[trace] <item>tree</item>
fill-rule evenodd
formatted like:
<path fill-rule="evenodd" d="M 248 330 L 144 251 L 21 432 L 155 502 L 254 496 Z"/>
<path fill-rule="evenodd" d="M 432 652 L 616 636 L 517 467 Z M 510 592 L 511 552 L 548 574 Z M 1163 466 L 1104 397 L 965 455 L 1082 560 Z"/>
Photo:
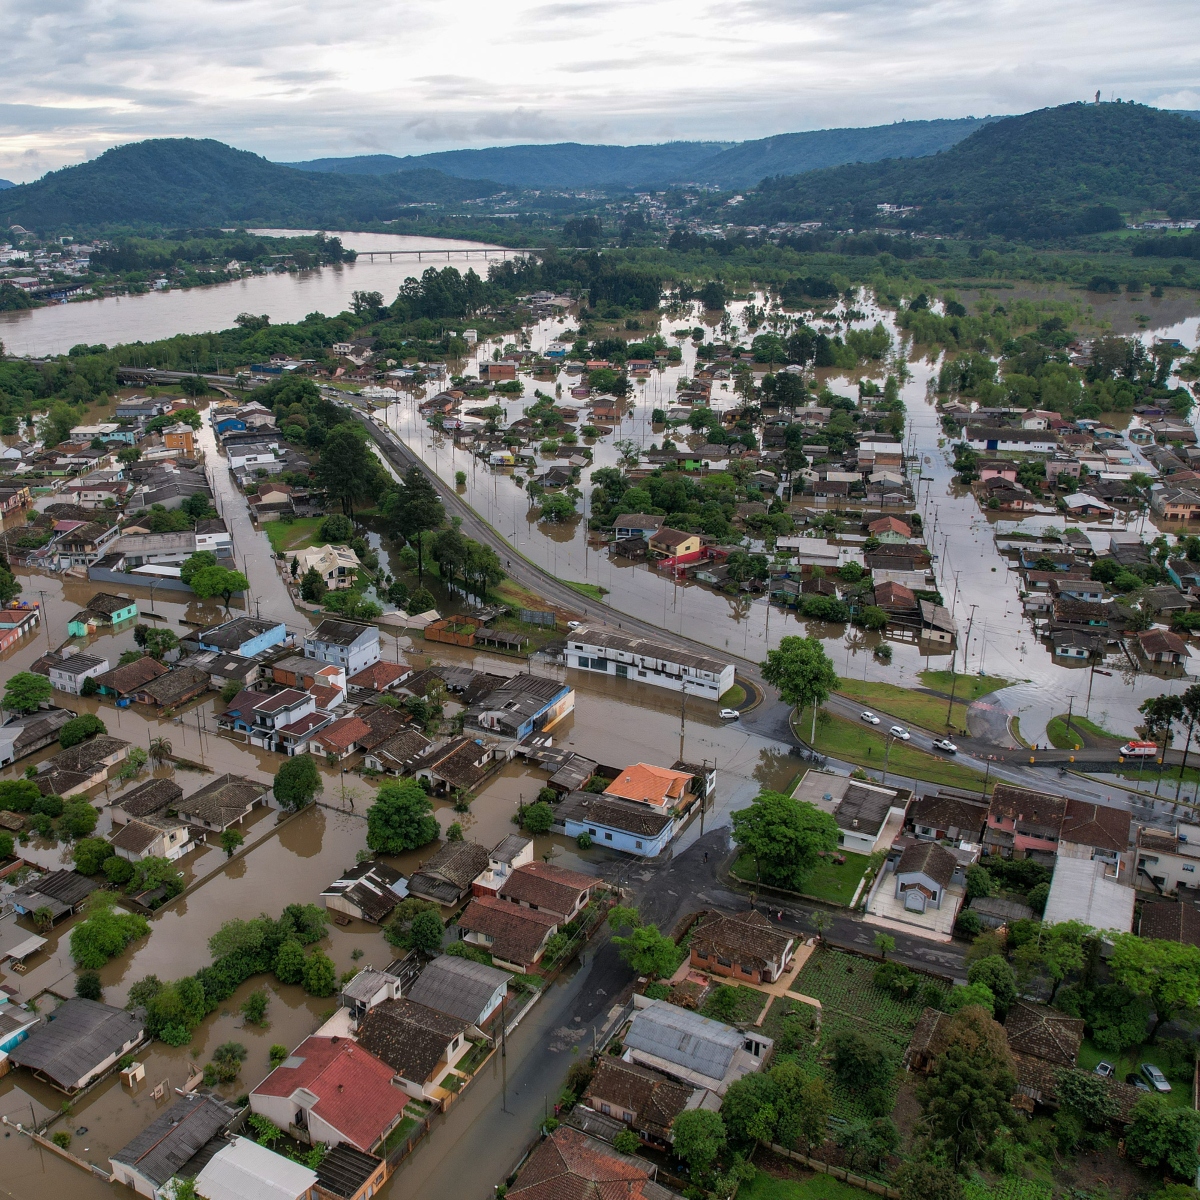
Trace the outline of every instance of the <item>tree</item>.
<path fill-rule="evenodd" d="M 1153 1094 L 1142 1097 L 1134 1106 L 1126 1140 L 1127 1152 L 1145 1167 L 1167 1166 L 1173 1174 L 1182 1179 L 1195 1181 L 1198 1165 L 1197 1145 L 1200 1141 L 1200 1112 L 1187 1108 L 1170 1106 L 1162 1096 Z"/>
<path fill-rule="evenodd" d="M 72 719 L 61 727 L 59 735 L 59 743 L 62 748 L 66 749 L 81 743 L 96 734 L 107 734 L 107 729 L 104 723 L 93 714 L 86 713 Z"/>
<path fill-rule="evenodd" d="M 1177 782 L 1175 799 L 1178 803 L 1182 783 L 1187 765 L 1187 757 L 1197 722 L 1200 721 L 1200 684 L 1192 684 L 1181 695 L 1182 716 L 1187 719 L 1187 730 L 1182 761 Z M 1200 628 L 1200 622 L 1196 622 L 1196 628 Z M 1200 614 L 1187 614 L 1191 616 L 1200 616 Z"/>
<path fill-rule="evenodd" d="M 317 792 L 323 789 L 322 777 L 311 754 L 304 753 L 292 756 L 281 765 L 274 778 L 273 792 L 278 804 L 290 811 L 295 811 L 311 803 Z"/>
<path fill-rule="evenodd" d="M 761 664 L 764 680 L 779 689 L 781 697 L 786 704 L 800 709 L 811 704 L 813 712 L 811 741 L 815 741 L 816 709 L 825 703 L 839 681 L 832 663 L 819 640 L 814 637 L 785 636 L 777 649 L 768 651 L 767 660 Z"/>
<path fill-rule="evenodd" d="M 197 572 L 206 568 L 219 565 L 216 555 L 210 551 L 196 551 L 182 564 L 180 577 L 182 582 L 190 586 L 192 579 Z M 137 635 L 135 630 L 135 639 Z"/>
<path fill-rule="evenodd" d="M 348 540 L 352 537 L 354 527 L 352 521 L 347 515 L 336 513 L 327 516 L 321 521 L 318 527 L 318 538 L 325 542 L 343 542 Z"/>
<path fill-rule="evenodd" d="M 437 820 L 432 814 L 432 804 L 421 785 L 415 779 L 406 779 L 398 782 L 387 781 L 379 789 L 375 803 L 368 810 L 367 846 L 373 851 L 391 854 L 397 854 L 424 846 L 438 838 L 440 830 Z"/>
<path fill-rule="evenodd" d="M 838 830 L 832 816 L 807 802 L 797 801 L 781 793 L 763 790 L 748 808 L 732 813 L 734 842 L 754 858 L 759 877 L 763 882 L 798 891 L 805 878 L 817 863 L 820 853 L 836 850 Z"/>
<path fill-rule="evenodd" d="M 726 1134 L 725 1125 L 719 1113 L 706 1109 L 696 1108 L 679 1113 L 672 1124 L 673 1148 L 675 1155 L 687 1164 L 690 1173 L 694 1176 L 710 1169 L 720 1155 L 726 1144 Z"/>
<path fill-rule="evenodd" d="M 133 864 L 127 860 L 119 857 L 114 854 L 103 862 L 102 868 L 108 882 L 120 887 L 127 885 L 133 877 Z"/>
<path fill-rule="evenodd" d="M 538 801 L 523 808 L 521 815 L 521 824 L 525 831 L 537 836 L 548 834 L 554 822 L 554 813 L 550 805 L 542 801 Z"/>
<path fill-rule="evenodd" d="M 98 821 L 99 811 L 83 798 L 74 798 L 65 803 L 59 824 L 60 830 L 73 839 L 85 838 L 93 832 Z"/>
<path fill-rule="evenodd" d="M 946 1012 L 954 1013 L 968 1007 L 981 1007 L 991 1016 L 995 1016 L 996 1002 L 991 989 L 983 983 L 972 983 L 965 986 L 954 986 L 945 1000 L 943 1007 Z"/>
<path fill-rule="evenodd" d="M 908 1159 L 893 1176 L 893 1185 L 900 1191 L 900 1200 L 965 1200 L 961 1178 L 952 1170 L 925 1160 Z"/>
<path fill-rule="evenodd" d="M 636 1154 L 641 1147 L 641 1141 L 637 1134 L 628 1129 L 622 1129 L 613 1137 L 612 1146 L 619 1153 L 630 1155 Z"/>
<path fill-rule="evenodd" d="M 91 915 L 72 929 L 70 940 L 71 954 L 76 963 L 85 969 L 98 970 L 111 958 L 122 952 L 129 943 L 149 933 L 149 923 L 143 916 L 130 913 L 117 914 L 111 906 L 115 899 L 112 893 L 100 892 L 92 895 L 102 897 L 91 906 Z"/>
<path fill-rule="evenodd" d="M 281 943 L 274 959 L 273 969 L 276 976 L 283 984 L 298 984 L 303 981 L 306 962 L 306 957 L 300 941 L 294 938 L 288 938 Z"/>
<path fill-rule="evenodd" d="M 327 585 L 315 566 L 310 566 L 300 580 L 300 590 L 301 598 L 310 603 L 321 603 L 328 591 Z"/>
<path fill-rule="evenodd" d="M 898 1149 L 900 1142 L 899 1133 L 891 1119 L 885 1116 L 869 1121 L 855 1121 L 843 1128 L 837 1136 L 837 1144 L 846 1157 L 847 1165 L 853 1170 L 863 1165 L 877 1169 L 882 1161 Z"/>
<path fill-rule="evenodd" d="M 976 864 L 968 867 L 966 874 L 966 896 L 968 901 L 990 895 L 992 883 L 992 878 L 986 867 Z"/>
<path fill-rule="evenodd" d="M 6 860 L 12 857 L 14 852 L 14 841 L 11 833 L 5 831 L 0 833 L 0 861 Z"/>
<path fill-rule="evenodd" d="M 1083 1127 L 1090 1125 L 1098 1129 L 1103 1128 L 1120 1114 L 1120 1107 L 1108 1083 L 1092 1073 L 1076 1069 L 1065 1069 L 1058 1072 L 1056 1079 L 1056 1087 L 1060 1108 L 1073 1114 Z"/>
<path fill-rule="evenodd" d="M 249 582 L 243 573 L 218 566 L 204 567 L 193 575 L 191 585 L 193 591 L 200 600 L 220 595 L 227 610 L 233 593 L 248 592 Z"/>
<path fill-rule="evenodd" d="M 231 827 L 221 832 L 220 841 L 221 848 L 227 853 L 227 858 L 231 858 L 244 842 L 244 835 L 237 829 Z"/>
<path fill-rule="evenodd" d="M 27 812 L 41 797 L 41 793 L 36 783 L 26 779 L 0 780 L 0 811 Z"/>
<path fill-rule="evenodd" d="M 174 632 L 167 628 L 147 627 L 141 644 L 150 656 L 161 662 L 167 654 L 179 649 L 179 639 Z"/>
<path fill-rule="evenodd" d="M 230 1083 L 237 1079 L 240 1072 L 240 1068 L 248 1053 L 247 1049 L 243 1044 L 235 1042 L 227 1042 L 216 1047 L 211 1062 L 206 1065 L 204 1073 L 206 1084 L 211 1087 L 221 1083 Z"/>
<path fill-rule="evenodd" d="M 149 740 L 148 749 L 148 760 L 156 767 L 160 766 L 171 758 L 173 751 L 173 745 L 167 737 L 157 736 Z"/>
<path fill-rule="evenodd" d="M 392 535 L 415 542 L 417 551 L 418 583 L 423 583 L 424 547 L 424 534 L 443 525 L 445 518 L 445 509 L 432 483 L 419 466 L 413 465 L 406 471 L 399 488 L 388 496 L 383 507 L 383 514 Z"/>
<path fill-rule="evenodd" d="M 894 950 L 896 945 L 895 938 L 879 930 L 874 934 L 874 943 L 882 958 L 886 959 L 887 954 Z"/>
<path fill-rule="evenodd" d="M 1045 971 L 1052 983 L 1051 1003 L 1057 993 L 1059 987 L 1068 974 L 1082 970 L 1087 958 L 1087 944 L 1094 931 L 1082 922 L 1072 920 L 1041 928 L 1036 936 L 1017 948 L 1012 957 L 1019 967 Z"/>
<path fill-rule="evenodd" d="M 1196 1007 L 1200 1002 L 1200 948 L 1165 940 L 1140 938 L 1130 933 L 1121 933 L 1114 938 L 1114 949 L 1108 963 L 1113 980 L 1135 994 L 1148 996 L 1155 1009 L 1155 1021 L 1150 1034 L 1153 1041 L 1161 1024 L 1183 1010 Z"/>
<path fill-rule="evenodd" d="M 337 977 L 335 965 L 326 953 L 317 946 L 307 957 L 303 971 L 303 988 L 308 994 L 319 997 L 330 996 L 335 990 Z"/>
<path fill-rule="evenodd" d="M 53 689 L 48 677 L 24 671 L 20 671 L 11 676 L 5 685 L 3 697 L 0 706 L 9 712 L 27 714 L 37 711 L 40 705 L 51 698 Z"/>
<path fill-rule="evenodd" d="M 995 1000 L 996 1016 L 1002 1019 L 1016 999 L 1018 994 L 1013 969 L 1003 957 L 997 954 L 984 957 L 970 964 L 967 975 L 969 984 L 979 984 L 989 988 Z"/>
<path fill-rule="evenodd" d="M 75 984 L 74 990 L 77 997 L 94 1001 L 102 1001 L 103 996 L 101 983 L 99 975 L 95 970 L 85 970 L 78 975 Z"/>
<path fill-rule="evenodd" d="M 114 849 L 104 837 L 86 837 L 77 842 L 72 849 L 72 858 L 78 871 L 85 875 L 92 875 L 102 870 L 106 861 L 116 855 Z"/>
<path fill-rule="evenodd" d="M 895 1071 L 896 1063 L 887 1046 L 878 1040 L 850 1027 L 838 1030 L 829 1041 L 833 1069 L 836 1078 L 843 1086 L 857 1093 L 886 1086 Z"/>
<path fill-rule="evenodd" d="M 670 938 L 660 932 L 656 926 L 652 924 L 633 928 L 627 937 L 616 936 L 612 939 L 626 963 L 638 974 L 654 978 L 672 975 L 684 953 Z"/>
<path fill-rule="evenodd" d="M 376 493 L 382 470 L 368 446 L 366 431 L 356 424 L 342 423 L 330 430 L 321 448 L 320 457 L 313 471 L 314 478 L 330 499 L 338 503 L 346 517 L 353 517 L 354 504 Z"/>
<path fill-rule="evenodd" d="M 437 912 L 433 909 L 426 909 L 415 916 L 411 922 L 409 934 L 411 948 L 429 956 L 435 955 L 440 948 L 445 928 Z"/>
<path fill-rule="evenodd" d="M 269 993 L 264 989 L 259 988 L 253 992 L 239 1008 L 248 1024 L 262 1027 L 266 1026 L 266 1014 L 269 1002 Z"/>
<path fill-rule="evenodd" d="M 945 1048 L 926 1081 L 918 1086 L 917 1093 L 929 1131 L 956 1165 L 976 1162 L 992 1144 L 1000 1130 L 1016 1120 L 1009 1100 L 1016 1089 L 1016 1078 L 1004 1031 L 983 1008 L 975 1006 L 964 1008 L 950 1019 Z"/>

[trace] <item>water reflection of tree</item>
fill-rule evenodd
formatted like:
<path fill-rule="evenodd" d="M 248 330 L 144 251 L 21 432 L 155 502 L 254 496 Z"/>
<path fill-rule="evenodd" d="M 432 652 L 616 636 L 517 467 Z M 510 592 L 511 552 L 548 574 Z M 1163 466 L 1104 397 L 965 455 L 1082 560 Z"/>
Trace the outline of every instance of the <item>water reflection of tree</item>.
<path fill-rule="evenodd" d="M 771 748 L 765 748 L 760 751 L 759 761 L 752 771 L 753 778 L 764 788 L 781 789 L 789 782 L 795 773 L 795 761 L 787 752 Z"/>
<path fill-rule="evenodd" d="M 283 848 L 300 858 L 312 858 L 320 853 L 326 828 L 326 813 L 315 804 L 309 806 L 302 815 L 285 823 L 279 830 L 279 842 Z M 336 795 L 331 791 L 331 797 Z M 340 792 L 335 794 L 340 797 Z"/>
<path fill-rule="evenodd" d="M 740 593 L 734 596 L 727 596 L 730 619 L 738 625 L 749 618 L 752 612 L 753 600 L 749 594 Z"/>

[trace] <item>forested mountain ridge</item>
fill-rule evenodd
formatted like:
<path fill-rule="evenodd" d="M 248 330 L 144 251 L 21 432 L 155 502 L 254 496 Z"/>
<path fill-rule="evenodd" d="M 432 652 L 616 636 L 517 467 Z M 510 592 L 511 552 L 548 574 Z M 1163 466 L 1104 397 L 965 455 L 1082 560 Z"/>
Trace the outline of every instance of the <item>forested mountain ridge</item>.
<path fill-rule="evenodd" d="M 299 227 L 330 227 L 388 219 L 406 205 L 419 201 L 455 201 L 494 194 L 504 189 L 492 182 L 458 179 L 428 168 L 378 177 L 315 174 L 297 171 L 212 139 L 154 139 L 117 147 L 91 161 L 51 173 L 34 182 L 0 191 L 0 225 L 18 224 L 35 229 L 151 224 L 190 227 L 262 223 Z"/>
<path fill-rule="evenodd" d="M 920 212 L 884 218 L 887 223 L 947 232 L 997 233 L 1018 238 L 1095 232 L 1124 225 L 1122 214 L 1151 208 L 1200 217 L 1200 121 L 1133 103 L 1063 105 L 989 123 L 950 149 L 931 157 L 855 164 L 795 176 L 767 179 L 747 198 L 739 218 L 747 223 L 821 219 L 860 227 L 879 223 L 878 205 L 916 206 Z"/>

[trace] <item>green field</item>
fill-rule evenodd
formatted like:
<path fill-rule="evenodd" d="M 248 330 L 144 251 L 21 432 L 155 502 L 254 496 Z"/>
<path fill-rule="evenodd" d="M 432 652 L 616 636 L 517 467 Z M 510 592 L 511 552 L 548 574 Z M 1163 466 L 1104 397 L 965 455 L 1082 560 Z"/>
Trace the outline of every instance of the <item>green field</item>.
<path fill-rule="evenodd" d="M 840 865 L 829 859 L 822 860 L 812 873 L 805 878 L 801 891 L 803 895 L 832 904 L 848 907 L 870 861 L 870 857 L 850 852 L 842 852 L 847 862 Z M 754 885 L 756 881 L 755 864 L 752 856 L 742 853 L 731 868 L 731 873 L 749 885 Z"/>
<path fill-rule="evenodd" d="M 1116 1077 L 1121 1080 L 1125 1080 L 1127 1074 L 1137 1072 L 1141 1063 L 1148 1062 L 1158 1066 L 1168 1078 L 1173 1090 L 1164 1097 L 1170 1105 L 1182 1107 L 1191 1107 L 1191 1069 L 1183 1076 L 1170 1070 L 1168 1057 L 1154 1043 L 1148 1043 L 1122 1051 L 1118 1054 L 1102 1052 L 1089 1038 L 1085 1038 L 1081 1045 L 1077 1066 L 1085 1070 L 1092 1070 L 1101 1061 L 1109 1062 L 1117 1068 Z"/>
<path fill-rule="evenodd" d="M 736 1003 L 730 1014 L 714 1003 L 716 989 L 710 992 L 701 1011 L 704 1016 L 738 1026 L 749 1026 L 754 1023 L 767 1004 L 771 997 L 755 989 L 742 985 L 732 985 L 736 998 Z"/>
<path fill-rule="evenodd" d="M 718 703 L 723 706 L 727 707 L 738 708 L 747 700 L 747 694 L 745 688 L 741 685 L 736 683 L 719 698 Z"/>
<path fill-rule="evenodd" d="M 566 580 L 558 580 L 562 583 L 585 597 L 598 602 L 607 594 L 607 589 L 595 584 Z"/>
<path fill-rule="evenodd" d="M 837 692 L 869 708 L 929 731 L 941 733 L 947 729 L 947 717 L 948 701 L 925 691 L 903 687 L 889 683 L 842 679 L 837 688 Z M 967 706 L 956 701 L 953 706 L 950 728 L 961 729 L 965 726 Z"/>
<path fill-rule="evenodd" d="M 863 766 L 883 770 L 885 754 L 885 734 L 870 726 L 828 713 L 828 721 L 818 720 L 815 747 L 820 753 Z M 893 741 L 888 758 L 888 774 L 922 780 L 970 790 L 979 790 L 983 783 L 983 774 L 944 758 L 923 751 L 902 742 Z M 806 709 L 794 718 L 794 730 L 806 743 L 811 731 L 811 709 Z"/>
<path fill-rule="evenodd" d="M 804 1179 L 779 1179 L 760 1170 L 748 1184 L 742 1184 L 737 1193 L 739 1200 L 862 1200 L 868 1193 L 825 1174 L 815 1173 Z"/>
<path fill-rule="evenodd" d="M 1014 682 L 1004 678 L 964 674 L 940 670 L 926 670 L 919 673 L 919 677 L 924 685 L 932 689 L 949 695 L 953 684 L 956 698 L 960 696 L 969 703 L 987 694 L 1005 687 Z"/>
<path fill-rule="evenodd" d="M 308 518 L 298 518 L 289 524 L 279 520 L 266 522 L 262 527 L 267 536 L 275 554 L 298 550 L 317 543 L 317 530 L 323 518 L 318 516 Z"/>
<path fill-rule="evenodd" d="M 1121 736 L 1110 732 L 1083 717 L 1072 715 L 1070 719 L 1070 729 L 1068 730 L 1066 713 L 1051 719 L 1047 726 L 1047 736 L 1052 745 L 1059 749 L 1073 749 L 1086 745 L 1085 739 L 1096 739 L 1105 744 L 1115 740 L 1121 740 Z"/>

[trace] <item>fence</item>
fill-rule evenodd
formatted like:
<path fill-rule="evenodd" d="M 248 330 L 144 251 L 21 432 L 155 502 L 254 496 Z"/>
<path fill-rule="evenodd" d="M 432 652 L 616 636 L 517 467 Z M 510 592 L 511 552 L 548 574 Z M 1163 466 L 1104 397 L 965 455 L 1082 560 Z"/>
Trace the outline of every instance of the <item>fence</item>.
<path fill-rule="evenodd" d="M 817 1172 L 826 1174 L 851 1186 L 857 1187 L 877 1195 L 886 1197 L 890 1200 L 899 1200 L 901 1194 L 898 1190 L 880 1182 L 860 1176 L 843 1168 L 833 1166 L 822 1161 L 776 1144 L 771 1144 L 768 1149 L 776 1155 L 799 1163 Z"/>
<path fill-rule="evenodd" d="M 552 628 L 556 627 L 556 614 L 551 611 L 520 609 L 519 614 L 519 619 L 522 623 Z"/>

